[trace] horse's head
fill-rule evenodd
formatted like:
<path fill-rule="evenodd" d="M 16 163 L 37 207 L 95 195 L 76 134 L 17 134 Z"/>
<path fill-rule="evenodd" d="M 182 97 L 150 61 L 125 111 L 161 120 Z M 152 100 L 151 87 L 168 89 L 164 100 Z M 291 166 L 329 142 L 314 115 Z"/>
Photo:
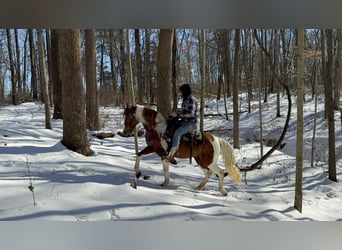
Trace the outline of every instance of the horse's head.
<path fill-rule="evenodd" d="M 132 105 L 126 104 L 126 106 L 123 113 L 124 119 L 124 126 L 123 135 L 126 136 L 132 134 L 133 129 L 134 129 L 139 122 L 139 121 L 136 116 L 136 111 L 137 107 Z"/>

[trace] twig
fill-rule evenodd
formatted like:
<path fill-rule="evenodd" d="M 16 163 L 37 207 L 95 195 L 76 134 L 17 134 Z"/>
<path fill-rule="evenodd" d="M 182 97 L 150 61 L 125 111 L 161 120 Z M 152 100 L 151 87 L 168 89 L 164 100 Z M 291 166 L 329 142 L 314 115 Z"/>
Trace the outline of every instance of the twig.
<path fill-rule="evenodd" d="M 33 200 L 33 204 L 35 207 L 37 203 L 36 202 L 34 190 L 33 183 L 32 173 L 31 172 L 29 163 L 28 158 L 27 156 L 26 159 L 26 166 L 28 170 L 29 182 L 29 186 L 27 187 L 32 193 Z"/>

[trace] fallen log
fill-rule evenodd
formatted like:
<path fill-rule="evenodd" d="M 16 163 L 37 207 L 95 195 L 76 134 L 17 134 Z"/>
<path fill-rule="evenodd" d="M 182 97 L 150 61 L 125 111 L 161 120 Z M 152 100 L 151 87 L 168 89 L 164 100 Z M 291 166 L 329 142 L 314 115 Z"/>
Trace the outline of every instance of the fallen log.
<path fill-rule="evenodd" d="M 101 133 L 96 133 L 92 135 L 98 138 L 103 140 L 103 139 L 107 138 L 111 138 L 115 136 L 116 135 L 111 132 L 99 132 Z"/>

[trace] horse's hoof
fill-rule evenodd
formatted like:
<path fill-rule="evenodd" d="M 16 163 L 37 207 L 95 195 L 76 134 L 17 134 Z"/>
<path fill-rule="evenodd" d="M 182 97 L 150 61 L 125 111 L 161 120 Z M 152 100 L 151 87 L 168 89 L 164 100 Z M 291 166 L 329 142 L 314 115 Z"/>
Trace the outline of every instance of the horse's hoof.
<path fill-rule="evenodd" d="M 169 182 L 170 181 L 167 181 L 163 182 L 160 186 L 164 187 L 167 186 L 168 186 Z"/>
<path fill-rule="evenodd" d="M 177 162 L 173 157 L 172 160 L 171 158 L 169 162 L 172 164 L 176 165 L 177 163 Z"/>
<path fill-rule="evenodd" d="M 136 172 L 136 177 L 138 180 L 141 176 L 141 172 L 137 173 Z"/>
<path fill-rule="evenodd" d="M 227 196 L 229 194 L 226 192 L 221 192 L 222 196 Z"/>

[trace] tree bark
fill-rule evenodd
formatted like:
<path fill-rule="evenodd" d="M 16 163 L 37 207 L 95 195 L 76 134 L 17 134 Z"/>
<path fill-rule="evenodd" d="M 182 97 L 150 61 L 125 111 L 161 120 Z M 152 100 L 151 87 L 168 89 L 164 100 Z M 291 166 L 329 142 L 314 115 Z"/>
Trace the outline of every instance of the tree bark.
<path fill-rule="evenodd" d="M 50 111 L 50 101 L 48 91 L 48 85 L 46 79 L 46 70 L 45 57 L 43 40 L 42 35 L 42 30 L 38 28 L 37 32 L 38 48 L 39 59 L 40 71 L 40 82 L 44 101 L 45 111 L 45 127 L 46 129 L 50 129 L 52 128 L 51 124 Z"/>
<path fill-rule="evenodd" d="M 101 129 L 100 128 L 99 116 L 98 109 L 98 96 L 96 76 L 96 48 L 95 33 L 95 29 L 86 29 L 85 32 L 86 68 L 86 118 L 87 128 L 92 131 Z"/>
<path fill-rule="evenodd" d="M 204 119 L 204 99 L 205 83 L 205 79 L 206 73 L 205 69 L 206 61 L 206 34 L 205 29 L 201 29 L 200 36 L 200 75 L 201 83 L 200 102 L 200 131 L 202 131 L 203 133 L 204 127 L 203 121 Z"/>
<path fill-rule="evenodd" d="M 51 29 L 51 72 L 53 88 L 53 100 L 54 106 L 53 119 L 63 119 L 62 108 L 62 85 L 60 73 L 60 69 L 61 65 L 59 63 L 59 40 L 60 30 L 55 29 Z"/>
<path fill-rule="evenodd" d="M 164 116 L 168 116 L 171 111 L 171 53 L 172 49 L 173 29 L 161 29 L 159 35 L 159 43 L 157 59 L 157 97 L 158 111 L 162 113 Z"/>
<path fill-rule="evenodd" d="M 239 137 L 239 115 L 238 111 L 239 99 L 238 91 L 239 91 L 238 85 L 239 73 L 239 63 L 240 43 L 240 29 L 236 29 L 235 32 L 235 42 L 234 63 L 234 72 L 233 93 L 233 140 L 234 138 L 233 147 L 236 148 L 240 148 Z"/>
<path fill-rule="evenodd" d="M 124 104 L 128 101 L 129 101 L 131 97 L 128 94 L 128 89 L 129 87 L 127 81 L 127 72 L 126 68 L 127 62 L 126 64 L 127 58 L 125 51 L 125 45 L 124 32 L 123 30 L 119 30 L 119 34 L 120 52 L 120 61 L 119 65 L 121 82 L 121 89 L 120 93 L 122 96 L 122 103 Z"/>
<path fill-rule="evenodd" d="M 8 49 L 10 66 L 11 76 L 11 100 L 13 105 L 17 105 L 18 103 L 17 96 L 17 92 L 16 88 L 17 88 L 15 71 L 13 58 L 12 43 L 11 33 L 10 29 L 6 29 L 7 41 L 7 45 Z"/>
<path fill-rule="evenodd" d="M 144 96 L 145 88 L 143 80 L 142 71 L 142 60 L 141 51 L 140 38 L 140 34 L 139 29 L 135 29 L 134 31 L 135 43 L 135 53 L 136 63 L 137 75 L 138 93 L 138 103 L 143 104 L 144 102 Z"/>
<path fill-rule="evenodd" d="M 15 46 L 16 64 L 16 71 L 17 89 L 17 96 L 18 100 L 17 100 L 20 104 L 22 97 L 23 92 L 22 88 L 21 73 L 21 65 L 19 44 L 18 33 L 18 29 L 14 29 L 15 42 Z"/>
<path fill-rule="evenodd" d="M 66 30 L 61 30 L 59 42 L 59 49 L 61 64 L 61 69 L 62 91 L 63 97 L 62 101 L 63 105 L 63 138 L 62 143 L 69 149 L 84 155 L 88 156 L 93 154 L 92 150 L 91 150 L 87 140 L 85 111 L 84 98 L 84 94 L 82 78 L 82 67 L 80 51 L 80 31 L 75 29 L 64 29 Z"/>
<path fill-rule="evenodd" d="M 30 55 L 31 73 L 31 87 L 33 100 L 37 100 L 38 98 L 37 76 L 36 69 L 36 62 L 35 45 L 34 41 L 33 30 L 31 29 L 29 29 L 29 37 Z"/>
<path fill-rule="evenodd" d="M 326 67 L 326 75 L 324 84 L 326 104 L 326 111 L 328 122 L 329 147 L 329 156 L 328 163 L 329 179 L 333 181 L 337 182 L 336 169 L 335 143 L 335 133 L 334 114 L 333 91 L 332 75 L 333 57 L 333 46 L 332 29 L 327 29 L 327 51 L 328 59 Z"/>
<path fill-rule="evenodd" d="M 338 41 L 336 56 L 335 73 L 335 77 L 334 96 L 334 108 L 335 110 L 339 110 L 341 109 L 340 104 L 340 93 L 342 89 L 342 29 L 337 29 L 337 43 Z"/>
<path fill-rule="evenodd" d="M 109 42 L 108 40 L 109 46 L 109 52 L 110 62 L 111 76 L 111 80 L 113 91 L 113 96 L 116 97 L 117 93 L 117 88 L 116 73 L 115 69 L 114 52 L 114 33 L 113 29 L 110 29 L 109 32 Z"/>
<path fill-rule="evenodd" d="M 301 214 L 302 210 L 302 195 L 303 197 L 302 188 L 303 164 L 303 132 L 304 120 L 303 116 L 304 88 L 304 84 L 303 80 L 304 70 L 304 29 L 298 29 L 297 32 L 297 129 L 296 152 L 296 172 L 295 193 L 294 208 L 298 210 Z"/>

